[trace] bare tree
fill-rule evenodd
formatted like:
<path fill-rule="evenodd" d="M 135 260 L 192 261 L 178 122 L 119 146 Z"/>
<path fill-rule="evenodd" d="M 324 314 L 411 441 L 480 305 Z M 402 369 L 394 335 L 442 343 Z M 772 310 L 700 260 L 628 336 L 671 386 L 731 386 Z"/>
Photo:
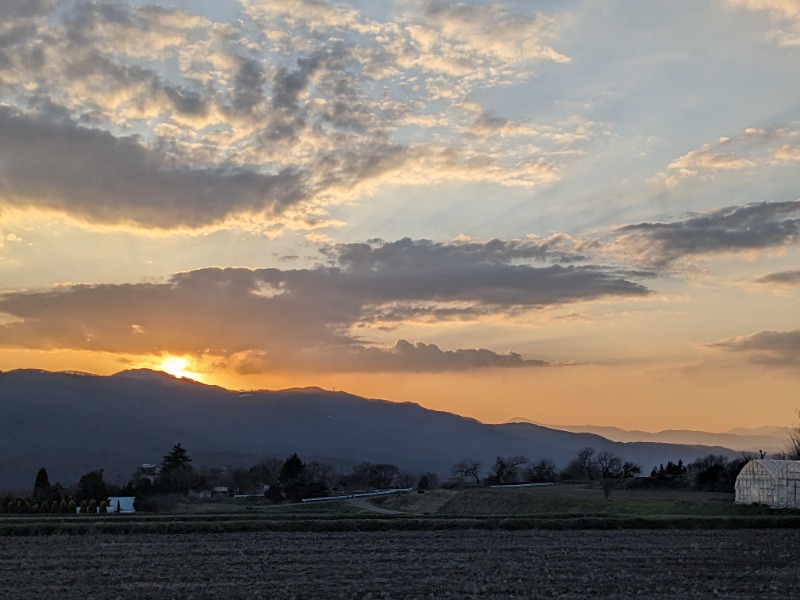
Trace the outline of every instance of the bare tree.
<path fill-rule="evenodd" d="M 635 477 L 641 474 L 641 466 L 638 464 L 631 461 L 625 461 L 622 467 L 622 478 L 630 478 Z"/>
<path fill-rule="evenodd" d="M 518 473 L 518 468 L 528 462 L 527 458 L 521 455 L 505 457 L 498 456 L 493 466 L 490 477 L 495 483 L 502 484 L 517 483 Z"/>
<path fill-rule="evenodd" d="M 566 468 L 562 471 L 562 475 L 565 479 L 582 480 L 594 480 L 597 475 L 597 463 L 595 459 L 595 449 L 587 446 L 582 448 L 574 459 L 572 459 Z"/>
<path fill-rule="evenodd" d="M 557 477 L 557 471 L 555 463 L 551 460 L 547 459 L 542 459 L 530 465 L 527 470 L 527 478 L 529 482 L 554 482 Z"/>
<path fill-rule="evenodd" d="M 606 479 L 613 478 L 617 478 L 621 476 L 623 471 L 623 466 L 621 458 L 612 452 L 606 450 L 598 453 L 596 460 L 597 465 L 601 478 Z"/>
<path fill-rule="evenodd" d="M 479 475 L 480 465 L 480 461 L 466 459 L 462 459 L 455 464 L 452 469 L 453 475 L 463 478 L 468 477 L 474 477 L 476 485 L 480 485 L 480 479 Z"/>
<path fill-rule="evenodd" d="M 786 451 L 786 458 L 790 460 L 800 460 L 800 421 L 793 425 L 790 431 Z M 797 413 L 800 419 L 800 409 Z"/>
<path fill-rule="evenodd" d="M 414 484 L 418 482 L 417 476 L 406 470 L 402 470 L 397 476 L 395 480 L 396 486 L 399 488 L 410 488 L 414 486 Z"/>

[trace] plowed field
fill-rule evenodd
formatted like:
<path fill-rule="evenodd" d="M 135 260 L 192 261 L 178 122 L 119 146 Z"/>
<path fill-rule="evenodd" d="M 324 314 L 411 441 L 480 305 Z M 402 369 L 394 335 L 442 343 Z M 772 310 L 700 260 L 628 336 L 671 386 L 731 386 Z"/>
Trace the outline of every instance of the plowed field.
<path fill-rule="evenodd" d="M 266 533 L 99 535 L 0 538 L 0 599 L 79 598 L 83 599 L 190 598 L 405 598 L 724 598 L 795 598 L 800 588 L 800 530 L 739 530 L 498 531 L 427 531 L 317 533 Z"/>

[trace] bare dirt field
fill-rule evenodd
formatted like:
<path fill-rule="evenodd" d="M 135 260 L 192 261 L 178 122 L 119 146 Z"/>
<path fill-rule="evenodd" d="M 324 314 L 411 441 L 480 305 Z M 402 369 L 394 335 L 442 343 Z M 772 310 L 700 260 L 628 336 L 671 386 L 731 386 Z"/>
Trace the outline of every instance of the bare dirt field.
<path fill-rule="evenodd" d="M 312 533 L 267 533 L 97 535 L 0 538 L 0 599 L 79 598 L 83 599 L 192 598 L 405 598 L 678 598 L 779 599 L 795 597 L 800 586 L 800 529 L 754 530 L 492 531 L 432 531 Z"/>

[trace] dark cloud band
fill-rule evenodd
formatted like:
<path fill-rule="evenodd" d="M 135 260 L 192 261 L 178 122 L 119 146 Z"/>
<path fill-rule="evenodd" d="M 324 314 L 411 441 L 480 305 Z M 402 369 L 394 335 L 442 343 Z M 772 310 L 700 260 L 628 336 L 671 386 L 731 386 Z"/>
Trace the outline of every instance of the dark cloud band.
<path fill-rule="evenodd" d="M 598 266 L 536 266 L 520 262 L 521 256 L 539 257 L 543 251 L 538 243 L 493 241 L 482 244 L 437 244 L 427 241 L 402 240 L 395 243 L 335 246 L 326 253 L 333 264 L 308 270 L 210 268 L 176 274 L 168 282 L 124 285 L 74 286 L 39 293 L 8 293 L 0 297 L 0 311 L 12 318 L 0 328 L 0 345 L 7 347 L 80 349 L 141 354 L 167 352 L 206 353 L 232 360 L 242 370 L 308 368 L 356 371 L 434 371 L 497 367 L 542 366 L 544 361 L 482 348 L 445 350 L 434 344 L 401 340 L 392 348 L 382 347 L 354 335 L 354 329 L 387 320 L 396 325 L 422 316 L 429 321 L 506 314 L 552 305 L 611 297 L 642 297 L 650 292 L 643 286 Z"/>
<path fill-rule="evenodd" d="M 766 202 L 742 206 L 728 207 L 702 215 L 668 223 L 645 223 L 630 225 L 618 229 L 622 242 L 638 250 L 645 261 L 656 267 L 664 267 L 685 257 L 765 249 L 797 242 L 800 235 L 800 200 L 783 202 Z"/>

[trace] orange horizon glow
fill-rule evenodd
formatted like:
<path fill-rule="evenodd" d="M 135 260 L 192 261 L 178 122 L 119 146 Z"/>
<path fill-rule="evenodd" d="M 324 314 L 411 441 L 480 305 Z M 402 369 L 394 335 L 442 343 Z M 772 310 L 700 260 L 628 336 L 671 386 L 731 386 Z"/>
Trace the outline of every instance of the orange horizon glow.
<path fill-rule="evenodd" d="M 177 356 L 166 356 L 159 364 L 156 369 L 164 372 L 177 378 L 183 378 L 205 383 L 205 376 L 190 369 L 191 361 L 185 357 Z"/>

